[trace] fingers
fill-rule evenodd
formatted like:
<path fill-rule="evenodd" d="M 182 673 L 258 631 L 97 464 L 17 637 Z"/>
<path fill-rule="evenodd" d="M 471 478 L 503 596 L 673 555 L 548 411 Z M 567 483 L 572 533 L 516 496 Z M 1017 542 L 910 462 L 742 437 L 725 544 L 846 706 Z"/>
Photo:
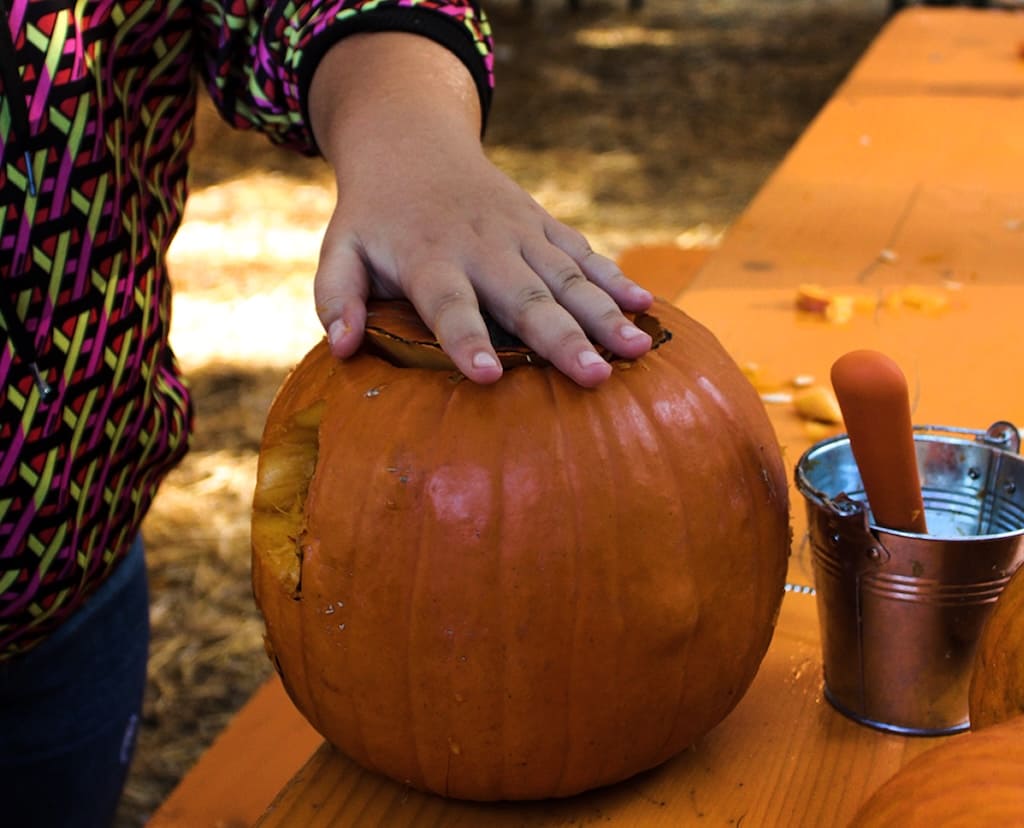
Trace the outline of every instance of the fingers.
<path fill-rule="evenodd" d="M 362 340 L 366 322 L 366 302 L 369 291 L 369 276 L 367 268 L 354 244 L 342 243 L 331 245 L 325 240 L 314 281 L 314 297 L 317 314 L 325 330 L 332 353 L 339 358 L 351 356 L 358 348 Z"/>
<path fill-rule="evenodd" d="M 465 277 L 451 271 L 435 274 L 421 272 L 420 277 L 410 287 L 408 295 L 423 320 L 434 333 L 442 347 L 462 373 L 472 381 L 484 384 L 493 383 L 501 377 L 503 370 L 493 347 L 477 301 L 473 287 Z"/>
<path fill-rule="evenodd" d="M 412 268 L 417 274 L 405 292 L 459 370 L 468 378 L 479 383 L 493 383 L 502 376 L 502 367 L 493 348 L 471 284 L 465 276 L 443 265 L 431 266 L 420 263 Z M 314 296 L 317 314 L 325 330 L 332 353 L 341 360 L 357 352 L 364 334 L 367 316 L 366 302 L 371 290 L 378 296 L 400 295 L 402 289 L 392 289 L 387 278 L 373 279 L 381 274 L 376 272 L 352 237 L 329 227 L 322 247 L 314 284 Z M 383 260 L 379 265 L 383 271 L 391 270 Z"/>
<path fill-rule="evenodd" d="M 551 292 L 542 284 L 537 284 L 536 276 L 524 266 L 522 276 L 531 275 L 532 279 L 520 278 L 525 287 L 517 292 L 507 291 L 492 297 L 488 304 L 493 314 L 506 329 L 513 332 L 536 352 L 581 386 L 589 388 L 598 386 L 611 375 L 612 367 L 598 352 L 573 316 L 557 302 Z"/>
<path fill-rule="evenodd" d="M 593 251 L 582 235 L 533 207 L 522 213 L 534 221 L 522 221 L 521 214 L 507 223 L 467 224 L 472 233 L 452 220 L 441 226 L 459 230 L 432 236 L 409 234 L 396 239 L 376 232 L 378 225 L 358 231 L 339 209 L 326 231 L 315 281 L 315 303 L 334 355 L 342 359 L 358 351 L 366 325 L 368 296 L 407 296 L 460 371 L 473 382 L 492 383 L 503 373 L 481 313 L 481 304 L 511 333 L 581 386 L 595 387 L 611 376 L 612 366 L 600 355 L 596 344 L 619 356 L 635 360 L 651 348 L 651 338 L 628 320 L 623 311 L 642 312 L 652 305 L 651 294 L 623 275 L 615 263 Z"/>
<path fill-rule="evenodd" d="M 654 300 L 651 293 L 625 276 L 615 262 L 593 251 L 589 243 L 583 235 L 574 229 L 551 218 L 545 228 L 546 237 L 552 244 L 570 258 L 590 281 L 608 294 L 621 309 L 634 312 L 640 312 L 648 310 Z"/>
<path fill-rule="evenodd" d="M 623 275 L 614 262 L 593 252 L 582 235 L 551 219 L 544 238 L 523 246 L 518 262 L 514 257 L 492 263 L 495 269 L 501 271 L 506 278 L 496 287 L 482 279 L 477 285 L 489 308 L 502 324 L 573 380 L 585 387 L 594 387 L 609 377 L 612 370 L 592 343 L 598 343 L 620 357 L 637 359 L 652 347 L 651 338 L 624 315 L 623 309 L 638 312 L 648 309 L 653 301 L 653 295 Z"/>
<path fill-rule="evenodd" d="M 408 266 L 408 272 L 416 274 L 395 290 L 389 289 L 353 241 L 326 243 L 322 249 L 314 286 L 316 309 L 334 355 L 342 359 L 355 353 L 362 340 L 366 322 L 366 300 L 372 289 L 378 295 L 406 295 L 460 371 L 472 381 L 485 384 L 497 381 L 503 373 L 481 313 L 481 300 L 499 323 L 582 387 L 595 387 L 607 379 L 613 369 L 593 345 L 594 341 L 624 358 L 637 358 L 651 348 L 651 338 L 625 318 L 620 307 L 640 312 L 650 306 L 652 295 L 625 277 L 614 263 L 590 250 L 570 232 L 562 242 L 574 249 L 582 262 L 546 239 L 534 243 L 530 248 L 494 256 L 480 273 L 441 258 Z"/>
<path fill-rule="evenodd" d="M 523 259 L 533 273 L 539 275 L 555 303 L 569 313 L 558 315 L 558 328 L 539 330 L 537 336 L 559 336 L 563 338 L 580 329 L 615 354 L 628 358 L 637 358 L 651 348 L 651 338 L 626 318 L 622 311 L 623 306 L 630 310 L 645 311 L 653 300 L 651 294 L 626 278 L 614 263 L 587 249 L 582 263 L 574 259 L 560 248 L 544 245 L 524 250 Z M 520 308 L 513 310 L 518 324 L 532 327 L 528 319 L 530 308 L 521 300 Z"/>
<path fill-rule="evenodd" d="M 513 333 L 537 353 L 583 387 L 596 387 L 610 376 L 612 368 L 593 345 L 594 340 L 627 359 L 638 357 L 651 348 L 650 337 L 626 319 L 612 298 L 602 289 L 588 280 L 579 267 L 564 253 L 535 251 L 529 261 L 522 257 L 511 256 L 493 261 L 493 268 L 505 276 L 500 283 L 481 280 L 477 285 L 481 297 L 490 311 L 504 328 Z"/>

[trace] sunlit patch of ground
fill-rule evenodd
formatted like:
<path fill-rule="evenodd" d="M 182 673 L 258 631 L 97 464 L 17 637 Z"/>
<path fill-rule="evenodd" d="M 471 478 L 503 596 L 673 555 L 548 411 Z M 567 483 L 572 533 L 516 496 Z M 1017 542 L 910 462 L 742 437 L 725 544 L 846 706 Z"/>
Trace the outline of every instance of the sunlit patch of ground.
<path fill-rule="evenodd" d="M 170 263 L 176 286 L 173 315 L 173 347 L 184 368 L 190 369 L 218 361 L 247 365 L 290 366 L 322 336 L 312 297 L 312 284 L 320 242 L 334 202 L 334 186 L 302 182 L 283 175 L 256 172 L 195 192 L 190 200 L 184 222 L 174 242 Z"/>

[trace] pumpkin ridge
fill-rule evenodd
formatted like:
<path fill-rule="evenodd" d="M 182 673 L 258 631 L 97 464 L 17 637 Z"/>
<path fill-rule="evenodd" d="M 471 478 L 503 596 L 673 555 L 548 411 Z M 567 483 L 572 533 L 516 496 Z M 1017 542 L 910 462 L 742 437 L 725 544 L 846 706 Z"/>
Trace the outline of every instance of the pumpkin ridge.
<path fill-rule="evenodd" d="M 430 622 L 430 606 L 424 596 L 437 563 L 431 547 L 431 535 L 423 530 L 427 522 L 428 507 L 424 502 L 417 511 L 417 529 L 414 534 L 418 542 L 408 604 L 411 608 L 408 634 L 404 636 L 405 656 L 402 660 L 404 670 L 411 732 L 415 734 L 414 749 L 420 779 L 425 780 L 428 788 L 436 788 L 446 796 L 450 795 L 452 764 L 456 754 L 454 748 L 454 717 L 451 705 L 453 687 L 452 662 L 445 671 L 447 689 L 442 710 L 427 711 L 428 725 L 425 729 L 422 723 L 423 715 L 417 712 L 415 692 L 418 687 L 418 675 L 414 665 L 417 654 L 414 644 L 418 637 L 428 642 L 433 638 L 431 631 L 434 624 L 445 624 L 439 617 Z M 450 415 L 460 385 L 453 385 L 446 392 L 440 410 L 432 418 L 434 424 L 423 430 L 436 435 L 445 433 L 445 421 Z M 424 469 L 438 468 L 439 461 L 444 464 L 446 454 L 442 440 L 434 440 L 421 460 Z M 445 767 L 441 786 L 432 780 L 429 769 L 433 764 L 424 752 L 432 749 L 445 751 Z M 434 743 L 428 721 L 444 714 L 446 744 L 440 746 Z M 424 494 L 431 481 L 423 479 L 420 485 Z"/>
<path fill-rule="evenodd" d="M 509 629 L 510 625 L 506 603 L 508 592 L 505 559 L 506 550 L 502 539 L 506 536 L 505 527 L 506 518 L 503 512 L 498 510 L 496 516 L 496 534 L 498 541 L 492 552 L 492 568 L 496 569 L 497 586 L 494 603 L 495 627 L 501 630 L 503 640 L 514 640 Z M 496 736 L 498 743 L 501 747 L 501 763 L 498 777 L 506 778 L 509 772 L 508 763 L 508 754 L 506 750 L 509 715 L 507 709 L 507 701 L 502 693 L 501 713 L 498 719 L 498 732 Z M 504 498 L 507 459 L 503 461 L 499 475 L 500 499 Z M 508 663 L 502 663 L 502 685 L 507 686 Z"/>
<path fill-rule="evenodd" d="M 670 727 L 665 728 L 665 736 L 661 751 L 662 755 L 678 737 L 681 728 L 688 714 L 686 683 L 681 677 L 675 693 L 675 708 Z M 689 391 L 682 398 L 687 407 L 687 413 L 693 423 L 698 424 L 702 433 L 707 430 L 704 416 L 698 416 L 700 409 L 688 395 L 695 393 L 692 387 L 696 385 L 695 376 L 681 365 L 671 364 L 668 369 L 674 377 L 678 377 L 678 386 Z M 680 548 L 690 548 L 696 541 L 694 518 L 689 509 L 682 509 L 679 522 L 682 536 L 678 544 Z M 679 467 L 670 467 L 675 491 L 683 488 L 690 471 Z M 692 626 L 695 630 L 701 623 L 704 609 L 698 599 L 693 606 Z M 655 434 L 660 437 L 659 457 L 669 444 L 666 426 L 661 426 Z M 680 661 L 687 661 L 694 644 L 694 637 L 689 635 L 684 643 L 684 650 L 680 655 Z M 701 353 L 706 351 L 693 336 L 680 346 L 696 350 Z M 697 592 L 700 588 L 690 580 L 691 591 Z M 694 362 L 699 365 L 703 360 L 699 357 Z"/>
<path fill-rule="evenodd" d="M 673 693 L 675 700 L 675 710 L 670 727 L 664 728 L 664 734 L 658 749 L 658 755 L 664 755 L 670 751 L 670 746 L 678 730 L 680 719 L 685 713 L 685 693 L 681 676 Z M 666 452 L 670 442 L 666 427 L 658 422 L 652 431 L 658 447 L 656 457 L 672 456 Z M 682 548 L 687 548 L 692 542 L 692 531 L 691 522 L 684 513 L 680 518 L 680 528 L 682 535 L 678 545 Z M 690 378 L 689 374 L 683 371 L 681 366 L 669 363 L 665 370 L 669 372 L 670 376 L 677 379 L 678 387 L 687 389 Z M 686 475 L 686 470 L 666 463 L 673 490 L 678 491 L 681 487 L 681 479 Z M 680 656 L 680 661 L 685 663 L 692 639 L 688 639 L 684 644 L 685 650 Z M 699 622 L 701 613 L 699 604 L 694 607 L 695 616 L 692 623 L 695 628 Z M 682 347 L 690 347 L 690 343 L 682 343 Z"/>
<path fill-rule="evenodd" d="M 379 767 L 376 757 L 372 755 L 371 741 L 367 737 L 367 725 L 359 704 L 353 700 L 350 687 L 345 687 L 343 694 L 343 701 L 346 705 L 346 717 L 352 729 L 347 731 L 353 741 L 352 752 L 371 768 Z M 351 593 L 344 595 L 344 601 L 356 612 L 359 582 L 355 580 L 354 574 L 359 572 L 360 555 L 365 553 L 363 547 L 358 544 L 350 546 L 350 557 L 345 564 L 353 574 L 351 581 Z M 361 499 L 357 513 L 364 516 L 367 512 L 366 504 L 369 498 L 370 489 L 366 486 L 348 486 L 346 490 L 346 497 L 352 497 L 356 492 Z M 314 708 L 317 716 L 321 716 L 317 729 L 321 729 L 326 721 L 320 711 L 321 700 L 317 698 L 314 702 Z M 343 648 L 340 660 L 345 668 L 350 664 L 349 648 Z M 330 602 L 336 602 L 340 596 L 331 595 Z M 359 634 L 358 627 L 347 631 Z M 359 619 L 357 615 L 353 620 L 355 624 L 359 625 Z M 357 399 L 365 400 L 367 391 Z M 342 673 L 351 674 L 351 669 L 345 669 Z M 327 436 L 322 434 L 321 441 Z M 327 428 L 322 422 L 321 428 Z"/>
<path fill-rule="evenodd" d="M 429 740 L 422 738 L 415 696 L 417 689 L 416 675 L 413 665 L 416 655 L 413 643 L 420 625 L 426 622 L 427 615 L 421 607 L 421 595 L 425 566 L 427 562 L 424 547 L 424 534 L 422 528 L 427 519 L 425 506 L 421 503 L 419 508 L 413 510 L 415 517 L 406 514 L 404 519 L 416 527 L 412 535 L 421 541 L 413 556 L 414 564 L 408 587 L 408 597 L 402 603 L 407 609 L 403 617 L 394 619 L 395 627 L 399 632 L 392 640 L 402 648 L 402 655 L 396 659 L 396 666 L 400 665 L 401 675 L 395 677 L 405 689 L 401 699 L 413 749 L 411 753 L 415 764 L 415 779 L 407 780 L 418 788 L 429 788 L 434 784 L 428 772 L 429 762 L 425 761 L 424 751 L 432 746 Z M 404 474 L 408 474 L 411 481 L 419 481 L 419 469 L 415 469 L 415 462 L 411 460 Z M 363 509 L 364 520 L 370 520 L 371 509 Z M 394 427 L 404 433 L 404 422 L 399 421 Z M 427 468 L 430 464 L 425 458 L 421 458 L 422 467 Z M 382 564 L 387 566 L 391 565 L 390 561 Z M 393 462 L 399 462 L 396 455 Z M 405 410 L 412 411 L 408 405 Z"/>
<path fill-rule="evenodd" d="M 307 562 L 307 549 L 318 540 L 311 532 L 305 507 L 301 529 L 296 538 L 297 554 L 299 569 L 295 600 L 312 608 L 313 596 L 302 595 L 303 569 Z M 322 399 L 316 404 L 321 412 L 314 431 L 316 451 L 312 471 L 307 481 L 301 502 L 306 506 L 310 496 L 318 486 L 319 481 L 318 472 L 321 456 L 320 447 L 324 438 L 323 434 L 324 424 L 322 413 L 326 405 L 326 399 Z M 320 692 L 313 690 L 306 694 L 310 708 L 308 715 L 317 728 L 321 728 L 326 720 L 324 707 L 331 705 L 323 699 Z M 316 634 L 315 624 L 318 620 L 319 612 L 298 612 L 297 622 L 302 638 L 306 639 Z M 310 649 L 303 647 L 298 651 L 304 677 L 317 675 L 317 665 L 311 661 L 313 654 Z"/>
<path fill-rule="evenodd" d="M 637 646 L 630 629 L 636 618 L 636 603 L 628 588 L 630 574 L 628 564 L 638 545 L 644 543 L 629 526 L 633 516 L 616 512 L 614 523 L 614 544 L 608 558 L 613 574 L 610 580 L 614 586 L 616 629 L 618 640 L 615 647 L 616 661 L 612 671 L 618 683 L 620 676 L 627 675 L 625 655 Z M 618 409 L 613 410 L 606 406 L 597 406 L 590 417 L 590 421 L 600 418 L 597 429 L 606 442 L 603 453 L 599 458 L 599 468 L 613 491 L 620 472 L 625 472 L 635 461 L 632 450 L 623 448 L 617 438 L 622 426 L 614 419 Z M 605 762 L 605 775 L 609 781 L 622 778 L 624 767 L 636 771 L 646 768 L 637 768 L 637 740 L 622 739 L 620 750 L 614 763 Z M 631 371 L 619 371 L 615 379 L 624 385 L 629 406 L 643 419 L 645 429 L 651 431 L 649 412 L 645 410 L 635 389 L 637 374 Z M 626 720 L 623 693 L 616 693 L 616 723 Z M 629 366 L 647 363 L 629 362 Z M 652 456 L 658 456 L 655 449 Z"/>
<path fill-rule="evenodd" d="M 732 430 L 736 433 L 751 434 L 756 426 L 747 417 L 747 408 L 735 408 L 735 397 L 746 390 L 746 380 L 740 377 L 731 385 L 725 385 L 730 376 L 726 372 L 697 370 L 683 385 L 701 396 L 694 409 L 705 423 L 704 430 L 709 433 Z M 719 452 L 727 450 L 732 459 L 728 465 L 742 474 L 744 479 L 734 481 L 731 487 L 742 489 L 744 493 L 739 504 L 744 510 L 737 513 L 732 503 L 717 502 L 716 508 L 727 507 L 728 519 L 750 521 L 757 529 L 757 537 L 753 538 L 746 555 L 749 565 L 757 563 L 757 557 L 775 529 L 750 520 L 755 509 L 749 503 L 749 491 L 766 479 L 773 491 L 771 470 L 765 464 L 764 446 L 759 444 L 756 455 L 748 444 L 722 440 L 708 447 L 709 451 Z M 685 345 L 700 354 L 689 364 L 695 366 L 709 366 L 722 359 L 719 343 L 710 331 L 699 329 Z M 742 697 L 742 688 L 752 680 L 752 676 L 740 676 L 738 686 L 727 688 L 726 701 L 721 710 L 723 719 L 733 710 Z M 774 623 L 757 641 L 750 639 L 743 642 L 750 653 L 757 653 L 759 657 L 749 661 L 759 664 L 773 635 Z M 784 572 L 777 580 L 777 595 L 750 595 L 752 602 L 766 606 L 780 606 L 783 593 Z M 673 730 L 678 727 L 684 710 L 681 705 L 673 723 Z M 693 523 L 688 519 L 686 525 L 689 536 Z M 724 378 L 716 383 L 709 376 Z M 755 394 L 751 388 L 749 396 L 752 400 Z M 697 639 L 691 635 L 688 644 Z M 745 416 L 738 418 L 737 411 Z"/>
<path fill-rule="evenodd" d="M 445 700 L 443 712 L 446 724 L 445 769 L 442 789 L 446 797 L 450 795 L 454 761 L 461 755 L 461 747 L 457 714 L 453 707 L 452 702 L 456 684 L 455 677 L 458 661 L 455 644 L 457 637 L 462 631 L 456 632 L 453 626 L 452 652 L 449 654 L 447 667 L 444 671 L 446 686 Z M 446 434 L 446 422 L 450 420 L 455 399 L 458 393 L 458 386 L 454 386 L 446 396 L 442 407 L 438 414 L 436 424 L 431 430 L 433 434 Z M 431 569 L 437 568 L 437 564 L 429 548 L 423 548 L 428 536 L 422 531 L 417 532 L 421 545 L 417 553 L 417 562 L 415 583 L 419 583 L 423 569 L 421 562 L 432 564 Z M 426 464 L 429 468 L 439 468 L 439 462 L 443 466 L 447 458 L 440 441 L 435 441 L 433 448 L 436 453 Z M 424 766 L 423 756 L 418 752 L 418 760 L 422 770 Z M 417 607 L 421 602 L 414 597 L 413 603 Z M 418 739 L 417 743 L 426 743 L 426 739 Z M 421 509 L 421 514 L 425 514 L 427 509 Z"/>
<path fill-rule="evenodd" d="M 556 792 L 564 792 L 574 757 L 573 745 L 585 744 L 585 739 L 574 739 L 574 715 L 578 709 L 578 700 L 574 699 L 579 665 L 578 653 L 586 651 L 579 644 L 581 633 L 580 601 L 572 600 L 571 636 L 565 678 L 566 715 L 564 721 L 564 749 L 560 751 L 560 762 L 552 790 Z M 549 373 L 546 377 L 545 388 L 550 397 L 554 415 L 552 419 L 557 433 L 556 447 L 557 453 L 552 464 L 560 470 L 568 498 L 575 503 L 576 497 L 576 488 L 571 474 L 568 470 L 572 465 L 568 458 L 573 456 L 569 449 L 570 440 L 563 415 L 564 403 L 559 396 L 559 386 L 555 376 Z M 574 593 L 578 586 L 581 569 L 581 539 L 580 516 L 576 510 L 571 510 L 573 533 L 569 546 L 573 551 L 567 582 L 572 585 Z"/>

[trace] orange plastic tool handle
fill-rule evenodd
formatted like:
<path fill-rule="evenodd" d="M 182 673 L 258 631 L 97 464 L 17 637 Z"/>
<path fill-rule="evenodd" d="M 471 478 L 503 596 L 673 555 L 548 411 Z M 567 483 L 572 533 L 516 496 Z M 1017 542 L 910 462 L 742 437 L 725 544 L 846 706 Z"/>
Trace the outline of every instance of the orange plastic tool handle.
<path fill-rule="evenodd" d="M 907 381 L 899 366 L 888 356 L 872 350 L 857 350 L 843 355 L 832 365 L 831 378 L 850 441 L 852 452 L 858 466 L 875 523 L 883 528 L 926 534 L 927 528 L 915 453 Z"/>

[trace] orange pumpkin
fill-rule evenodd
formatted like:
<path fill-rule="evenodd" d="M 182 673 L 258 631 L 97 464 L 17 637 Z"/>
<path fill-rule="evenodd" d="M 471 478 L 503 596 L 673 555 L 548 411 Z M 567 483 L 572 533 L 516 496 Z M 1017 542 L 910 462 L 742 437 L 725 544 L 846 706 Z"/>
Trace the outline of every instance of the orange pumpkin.
<path fill-rule="evenodd" d="M 860 809 L 848 828 L 976 828 L 980 826 L 1024 826 L 1024 717 L 1019 716 L 981 731 L 960 734 L 916 757 L 879 788 Z"/>
<path fill-rule="evenodd" d="M 982 630 L 972 672 L 968 703 L 971 729 L 979 729 L 1024 714 L 1024 567 L 1020 567 L 1013 575 L 998 599 Z"/>
<path fill-rule="evenodd" d="M 638 320 L 661 344 L 638 361 L 616 361 L 612 377 L 597 390 L 584 390 L 516 344 L 498 349 L 509 370 L 495 386 L 477 386 L 458 374 L 405 302 L 373 304 L 365 348 L 341 363 L 321 343 L 287 377 L 269 413 L 262 444 L 252 526 L 254 593 L 265 619 L 267 647 L 295 704 L 328 741 L 362 765 L 418 788 L 454 797 L 484 800 L 560 797 L 625 778 L 674 756 L 720 722 L 747 691 L 769 643 L 782 597 L 790 538 L 787 481 L 775 435 L 757 394 L 711 333 L 664 301 Z"/>

